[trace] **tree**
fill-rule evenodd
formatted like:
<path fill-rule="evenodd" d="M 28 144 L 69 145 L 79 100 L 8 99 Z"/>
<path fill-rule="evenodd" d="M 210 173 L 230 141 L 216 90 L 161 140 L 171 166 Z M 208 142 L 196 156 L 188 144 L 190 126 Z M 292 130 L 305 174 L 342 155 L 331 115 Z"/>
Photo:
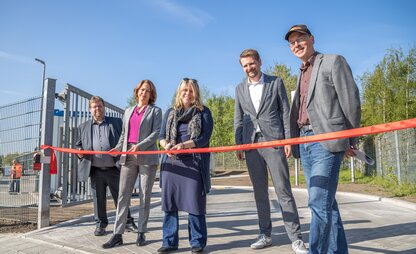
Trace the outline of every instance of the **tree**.
<path fill-rule="evenodd" d="M 412 118 L 416 117 L 416 48 L 413 47 L 405 54 L 402 49 L 389 49 L 381 62 L 375 68 L 373 72 L 366 72 L 360 78 L 362 89 L 362 123 L 366 126 Z"/>
<path fill-rule="evenodd" d="M 206 106 L 210 108 L 213 117 L 214 123 L 214 127 L 212 136 L 210 141 L 210 145 L 214 147 L 219 146 L 226 146 L 235 144 L 234 133 L 234 100 L 232 97 L 223 95 L 218 96 L 214 95 L 207 98 L 206 102 Z"/>
<path fill-rule="evenodd" d="M 2 157 L 2 165 L 4 166 L 8 165 L 12 165 L 12 161 L 18 158 L 21 154 L 17 153 L 11 153 L 9 154 L 8 154 Z"/>
<path fill-rule="evenodd" d="M 127 105 L 128 107 L 132 107 L 132 106 L 136 105 L 137 102 L 136 102 L 134 94 L 132 94 L 127 100 Z"/>
<path fill-rule="evenodd" d="M 292 74 L 292 72 L 291 68 L 283 64 L 275 64 L 275 66 L 274 67 L 270 67 L 264 71 L 268 74 L 276 76 L 281 78 L 284 82 L 287 94 L 289 101 L 290 104 L 292 99 L 291 96 L 291 91 L 295 91 L 296 89 L 297 83 L 296 85 L 297 79 L 297 75 Z"/>

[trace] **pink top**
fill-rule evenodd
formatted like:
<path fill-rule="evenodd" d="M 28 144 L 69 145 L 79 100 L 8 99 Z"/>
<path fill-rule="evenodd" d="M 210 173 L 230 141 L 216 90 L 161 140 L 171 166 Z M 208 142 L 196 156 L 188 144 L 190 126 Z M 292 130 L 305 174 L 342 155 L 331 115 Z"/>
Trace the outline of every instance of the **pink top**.
<path fill-rule="evenodd" d="M 130 119 L 129 124 L 128 143 L 133 143 L 137 144 L 139 140 L 138 141 L 140 126 L 141 122 L 144 114 L 146 110 L 147 106 L 146 106 L 142 109 L 140 113 L 137 111 L 139 110 L 138 106 L 136 106 Z"/>

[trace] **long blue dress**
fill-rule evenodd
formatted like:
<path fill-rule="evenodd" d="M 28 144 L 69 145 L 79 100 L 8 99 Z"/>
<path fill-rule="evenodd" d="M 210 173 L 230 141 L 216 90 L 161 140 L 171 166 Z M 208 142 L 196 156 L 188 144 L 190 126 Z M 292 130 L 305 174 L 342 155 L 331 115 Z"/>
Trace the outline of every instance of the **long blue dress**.
<path fill-rule="evenodd" d="M 175 159 L 169 156 L 163 164 L 163 169 L 161 172 L 162 202 L 162 210 L 167 212 L 182 211 L 196 215 L 202 215 L 206 214 L 206 195 L 204 195 L 204 190 L 202 178 L 199 168 L 193 154 L 177 154 Z M 188 133 L 188 123 L 178 123 L 177 143 L 188 141 L 190 137 Z"/>

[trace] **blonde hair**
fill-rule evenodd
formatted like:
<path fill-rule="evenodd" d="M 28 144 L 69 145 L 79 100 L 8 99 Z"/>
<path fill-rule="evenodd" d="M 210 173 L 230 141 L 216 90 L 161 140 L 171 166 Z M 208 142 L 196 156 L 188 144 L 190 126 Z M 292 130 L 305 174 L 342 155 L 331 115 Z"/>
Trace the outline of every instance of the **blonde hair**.
<path fill-rule="evenodd" d="M 180 95 L 182 90 L 185 85 L 189 85 L 193 92 L 194 98 L 192 102 L 192 106 L 194 106 L 198 109 L 202 111 L 203 109 L 203 105 L 199 87 L 197 80 L 194 79 L 184 78 L 180 83 L 177 89 L 176 93 L 175 102 L 173 106 L 174 109 L 177 110 L 185 107 L 181 99 Z"/>

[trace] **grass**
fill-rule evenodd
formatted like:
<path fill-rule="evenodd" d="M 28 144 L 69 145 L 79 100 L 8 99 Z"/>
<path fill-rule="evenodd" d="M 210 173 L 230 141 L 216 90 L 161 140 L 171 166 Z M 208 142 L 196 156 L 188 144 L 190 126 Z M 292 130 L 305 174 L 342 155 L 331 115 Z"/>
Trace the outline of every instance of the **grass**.
<path fill-rule="evenodd" d="M 378 176 L 371 176 L 365 175 L 359 171 L 355 171 L 355 184 L 365 184 L 374 186 L 382 189 L 391 196 L 398 197 L 416 197 L 416 184 L 412 183 L 403 183 L 399 185 L 397 178 L 394 174 L 388 174 L 384 177 Z M 340 170 L 339 180 L 339 184 L 351 184 L 351 173 L 350 169 Z M 299 175 L 299 184 L 305 184 L 305 178 L 302 171 Z M 295 182 L 295 177 L 291 175 L 291 183 L 294 184 Z"/>

